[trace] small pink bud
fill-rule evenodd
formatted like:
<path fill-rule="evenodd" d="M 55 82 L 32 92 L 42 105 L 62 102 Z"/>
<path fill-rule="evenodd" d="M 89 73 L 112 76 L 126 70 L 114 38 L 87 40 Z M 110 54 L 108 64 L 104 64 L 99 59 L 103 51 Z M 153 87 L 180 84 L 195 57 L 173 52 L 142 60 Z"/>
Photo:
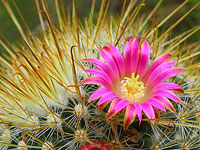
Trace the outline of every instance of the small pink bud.
<path fill-rule="evenodd" d="M 111 150 L 111 147 L 107 142 L 99 140 L 94 140 L 96 141 L 91 141 L 91 143 L 87 142 L 84 144 L 80 146 L 78 150 Z"/>

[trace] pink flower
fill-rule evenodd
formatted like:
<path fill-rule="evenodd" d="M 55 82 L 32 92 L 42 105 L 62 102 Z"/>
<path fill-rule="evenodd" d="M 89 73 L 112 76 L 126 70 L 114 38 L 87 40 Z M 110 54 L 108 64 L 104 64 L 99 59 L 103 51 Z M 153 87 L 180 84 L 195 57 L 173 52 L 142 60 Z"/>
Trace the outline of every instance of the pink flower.
<path fill-rule="evenodd" d="M 89 84 L 89 83 L 102 85 L 103 86 L 93 93 L 89 99 L 89 103 L 90 102 L 96 99 L 101 98 L 96 105 L 99 105 L 101 110 L 109 103 L 111 103 L 107 115 L 108 120 L 119 112 L 125 112 L 124 123 L 124 129 L 127 129 L 129 125 L 133 122 L 136 115 L 141 123 L 142 117 L 142 111 L 150 119 L 152 119 L 152 123 L 158 113 L 158 109 L 163 111 L 167 108 L 175 113 L 175 110 L 169 99 L 181 103 L 183 102 L 176 96 L 174 92 L 183 93 L 183 89 L 178 84 L 163 82 L 173 76 L 183 71 L 182 69 L 176 68 L 171 68 L 177 63 L 173 62 L 168 62 L 171 56 L 168 54 L 162 55 L 152 62 L 152 63 L 148 68 L 148 64 L 150 57 L 150 49 L 149 44 L 145 39 L 139 48 L 140 38 L 133 38 L 127 42 L 125 46 L 124 54 L 122 55 L 118 49 L 114 46 L 110 44 L 102 49 L 99 49 L 101 55 L 105 61 L 105 64 L 103 61 L 96 59 L 85 59 L 84 61 L 93 63 L 98 69 L 86 69 L 86 72 L 96 75 L 94 77 L 90 77 L 80 83 L 81 84 Z"/>
<path fill-rule="evenodd" d="M 77 149 L 80 150 L 111 150 L 111 146 L 109 146 L 109 144 L 107 142 L 99 140 L 96 140 L 88 142 L 83 145 L 82 145 Z"/>

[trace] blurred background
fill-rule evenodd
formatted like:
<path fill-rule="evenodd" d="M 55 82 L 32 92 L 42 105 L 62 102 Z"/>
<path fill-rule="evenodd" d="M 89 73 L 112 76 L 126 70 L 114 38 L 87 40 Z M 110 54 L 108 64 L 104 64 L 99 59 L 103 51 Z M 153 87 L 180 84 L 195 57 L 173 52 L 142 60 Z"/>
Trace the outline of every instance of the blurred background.
<path fill-rule="evenodd" d="M 36 33 L 40 30 L 40 25 L 37 13 L 36 5 L 35 4 L 35 0 L 15 0 L 15 2 L 18 6 L 26 21 L 31 30 Z M 20 40 L 20 35 L 17 29 L 11 19 L 9 15 L 2 2 L 0 0 L 0 32 L 12 43 L 18 43 Z M 200 6 L 198 6 L 184 21 L 173 30 L 173 34 L 178 34 L 191 28 L 195 26 L 200 24 Z M 185 0 L 163 0 L 162 4 L 158 11 L 156 18 L 159 20 L 164 18 L 171 12 L 181 4 Z M 92 4 L 92 0 L 77 0 L 77 5 L 78 15 L 79 19 L 83 20 L 83 17 L 89 16 L 91 4 Z M 199 0 L 189 0 L 188 4 L 177 13 L 175 15 L 172 19 L 165 24 L 164 28 L 167 29 L 173 23 L 187 12 L 193 6 L 199 2 Z M 116 16 L 120 14 L 121 10 L 124 0 L 112 0 L 109 9 L 109 13 Z M 54 24 L 56 25 L 57 21 L 56 17 L 55 4 L 54 0 L 47 0 L 49 6 L 50 14 L 52 18 Z M 152 10 L 159 0 L 146 0 L 147 8 L 143 7 L 140 14 L 144 13 L 148 13 Z M 17 19 L 21 21 L 21 20 L 15 8 L 12 0 L 7 0 L 11 6 L 12 9 L 16 15 Z M 63 0 L 64 5 L 66 9 L 72 7 L 72 0 Z M 195 41 L 200 40 L 200 31 L 190 38 L 191 41 Z M 101 2 L 101 0 L 96 0 L 95 13 L 97 15 Z M 3 48 L 0 46 L 0 54 L 1 56 L 4 52 Z M 139 3 L 143 0 L 138 0 Z M 127 0 L 128 3 L 131 0 Z M 20 25 L 23 25 L 22 21 Z"/>

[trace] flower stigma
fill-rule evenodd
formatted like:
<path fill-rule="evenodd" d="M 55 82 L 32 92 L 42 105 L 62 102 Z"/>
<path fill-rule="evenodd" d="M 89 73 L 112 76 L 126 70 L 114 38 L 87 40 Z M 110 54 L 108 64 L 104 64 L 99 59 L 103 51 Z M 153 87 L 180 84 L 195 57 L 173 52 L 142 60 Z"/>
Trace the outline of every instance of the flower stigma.
<path fill-rule="evenodd" d="M 138 81 L 139 77 L 139 76 L 138 74 L 135 78 L 135 73 L 132 73 L 131 78 L 127 77 L 124 77 L 124 80 L 121 80 L 120 83 L 121 87 L 120 85 L 120 97 L 125 100 L 128 100 L 131 104 L 136 103 L 141 103 L 145 100 L 143 100 L 145 95 L 145 91 L 146 87 L 145 89 L 144 84 L 142 81 Z"/>

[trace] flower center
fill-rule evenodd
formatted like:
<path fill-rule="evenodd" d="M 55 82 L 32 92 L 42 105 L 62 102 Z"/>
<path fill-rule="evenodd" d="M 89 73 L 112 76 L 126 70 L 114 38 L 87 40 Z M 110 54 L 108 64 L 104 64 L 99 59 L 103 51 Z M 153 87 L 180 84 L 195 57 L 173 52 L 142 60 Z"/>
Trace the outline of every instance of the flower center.
<path fill-rule="evenodd" d="M 125 77 L 123 81 L 122 79 L 120 82 L 121 87 L 120 88 L 120 94 L 122 99 L 128 100 L 131 104 L 135 103 L 139 103 L 143 102 L 143 99 L 145 95 L 145 90 L 144 83 L 140 81 L 138 81 L 139 77 L 139 76 L 138 74 L 135 78 L 135 73 L 132 73 L 132 74 L 131 78 Z"/>

